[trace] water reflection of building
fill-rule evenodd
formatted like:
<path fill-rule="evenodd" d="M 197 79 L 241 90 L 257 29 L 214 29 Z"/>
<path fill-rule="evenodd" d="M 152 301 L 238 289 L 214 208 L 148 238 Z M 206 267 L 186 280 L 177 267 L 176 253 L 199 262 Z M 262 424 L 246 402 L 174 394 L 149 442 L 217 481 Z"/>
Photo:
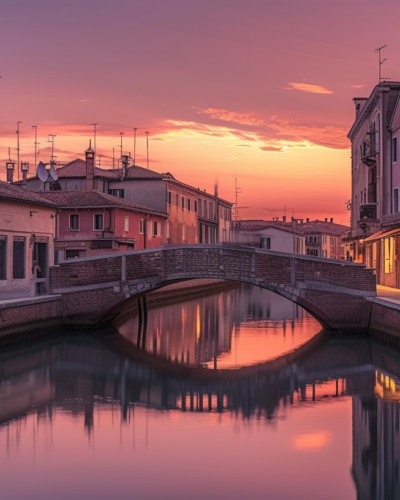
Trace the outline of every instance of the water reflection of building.
<path fill-rule="evenodd" d="M 231 293 L 219 293 L 209 297 L 204 297 L 175 304 L 171 304 L 167 307 L 150 308 L 147 321 L 145 338 L 139 334 L 139 316 L 132 317 L 119 327 L 120 333 L 131 340 L 135 345 L 141 344 L 147 351 L 179 363 L 197 364 L 211 361 L 223 352 L 229 350 L 231 337 L 232 297 Z"/>
<path fill-rule="evenodd" d="M 352 471 L 358 494 L 357 500 L 394 500 L 400 498 L 399 472 L 400 452 L 400 389 L 399 384 L 387 374 L 376 372 L 375 394 L 372 393 L 368 396 L 353 396 L 353 466 Z"/>

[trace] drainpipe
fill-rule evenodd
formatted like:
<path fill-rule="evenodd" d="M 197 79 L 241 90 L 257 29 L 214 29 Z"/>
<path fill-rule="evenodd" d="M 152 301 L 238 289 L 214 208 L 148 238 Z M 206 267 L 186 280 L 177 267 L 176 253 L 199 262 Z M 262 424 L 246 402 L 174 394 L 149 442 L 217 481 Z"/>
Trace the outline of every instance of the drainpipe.
<path fill-rule="evenodd" d="M 144 241 L 144 249 L 146 249 L 147 245 L 147 218 L 145 218 L 144 221 L 143 233 Z"/>

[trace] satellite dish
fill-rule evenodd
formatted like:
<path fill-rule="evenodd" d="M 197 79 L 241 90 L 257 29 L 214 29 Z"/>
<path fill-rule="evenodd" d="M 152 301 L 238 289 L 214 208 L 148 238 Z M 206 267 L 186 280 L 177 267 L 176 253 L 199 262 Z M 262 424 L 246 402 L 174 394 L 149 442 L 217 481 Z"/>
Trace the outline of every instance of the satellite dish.
<path fill-rule="evenodd" d="M 48 172 L 43 162 L 39 162 L 38 166 L 37 167 L 37 174 L 39 178 L 42 182 L 47 182 L 48 178 Z"/>
<path fill-rule="evenodd" d="M 50 168 L 49 173 L 51 177 L 54 181 L 57 181 L 58 179 L 58 175 L 56 171 L 56 170 L 53 165 Z"/>

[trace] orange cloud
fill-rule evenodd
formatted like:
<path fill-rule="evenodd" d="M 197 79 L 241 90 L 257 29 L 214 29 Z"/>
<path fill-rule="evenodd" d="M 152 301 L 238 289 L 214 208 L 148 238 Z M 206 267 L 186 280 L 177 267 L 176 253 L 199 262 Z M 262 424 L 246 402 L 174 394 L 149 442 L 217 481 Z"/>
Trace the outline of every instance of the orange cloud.
<path fill-rule="evenodd" d="M 298 90 L 304 92 L 320 94 L 333 94 L 333 91 L 327 89 L 321 86 L 317 85 L 301 83 L 290 83 L 287 85 L 291 85 L 291 88 L 285 88 L 288 90 L 294 90 L 292 89 Z"/>
<path fill-rule="evenodd" d="M 359 89 L 365 87 L 365 85 L 351 85 L 350 87 L 352 88 Z"/>
<path fill-rule="evenodd" d="M 244 125 L 261 126 L 265 124 L 264 120 L 253 118 L 254 113 L 239 113 L 226 110 L 223 109 L 211 108 L 204 109 L 200 108 L 196 108 L 198 113 L 210 115 L 212 119 L 217 119 L 223 121 L 236 123 Z"/>

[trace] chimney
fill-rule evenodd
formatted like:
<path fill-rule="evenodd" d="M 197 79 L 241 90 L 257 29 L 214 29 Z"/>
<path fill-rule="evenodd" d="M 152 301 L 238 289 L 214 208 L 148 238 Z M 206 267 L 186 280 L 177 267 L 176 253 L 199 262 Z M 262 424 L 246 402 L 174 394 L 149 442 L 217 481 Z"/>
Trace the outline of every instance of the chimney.
<path fill-rule="evenodd" d="M 309 218 L 306 218 L 306 222 L 309 223 Z"/>
<path fill-rule="evenodd" d="M 328 222 L 328 218 L 325 218 L 325 222 Z"/>
<path fill-rule="evenodd" d="M 9 160 L 10 161 L 6 162 L 7 180 L 8 183 L 12 183 L 13 181 L 13 176 L 15 164 L 13 161 Z"/>
<path fill-rule="evenodd" d="M 95 160 L 95 152 L 92 150 L 91 145 L 91 139 L 90 141 L 89 148 L 85 151 L 86 161 L 86 189 L 94 189 L 94 172 L 95 168 L 94 164 Z"/>
<path fill-rule="evenodd" d="M 127 175 L 127 171 L 129 163 L 129 156 L 127 155 L 123 155 L 122 158 L 122 165 L 123 163 L 122 172 L 122 178 L 125 179 L 126 179 Z"/>
<path fill-rule="evenodd" d="M 283 216 L 282 219 L 283 224 L 287 223 L 286 222 L 286 216 Z"/>
<path fill-rule="evenodd" d="M 332 224 L 334 219 L 332 217 L 331 219 L 330 217 L 330 221 Z"/>
<path fill-rule="evenodd" d="M 354 98 L 353 101 L 355 103 L 355 107 L 356 119 L 357 119 L 367 100 L 367 98 Z"/>
<path fill-rule="evenodd" d="M 21 163 L 22 179 L 22 183 L 24 188 L 26 189 L 27 187 L 27 176 L 29 169 L 29 162 L 23 162 Z"/>

